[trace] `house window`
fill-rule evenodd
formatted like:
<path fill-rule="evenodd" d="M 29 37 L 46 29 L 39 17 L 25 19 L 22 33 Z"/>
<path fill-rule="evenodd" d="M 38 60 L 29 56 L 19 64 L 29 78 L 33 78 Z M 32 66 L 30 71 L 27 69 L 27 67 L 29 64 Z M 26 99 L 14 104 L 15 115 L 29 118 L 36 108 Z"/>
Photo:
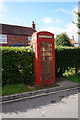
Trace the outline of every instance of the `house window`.
<path fill-rule="evenodd" d="M 7 42 L 7 35 L 0 35 L 0 44 L 6 44 Z"/>
<path fill-rule="evenodd" d="M 31 37 L 29 35 L 28 39 L 28 43 L 29 45 L 31 41 Z"/>

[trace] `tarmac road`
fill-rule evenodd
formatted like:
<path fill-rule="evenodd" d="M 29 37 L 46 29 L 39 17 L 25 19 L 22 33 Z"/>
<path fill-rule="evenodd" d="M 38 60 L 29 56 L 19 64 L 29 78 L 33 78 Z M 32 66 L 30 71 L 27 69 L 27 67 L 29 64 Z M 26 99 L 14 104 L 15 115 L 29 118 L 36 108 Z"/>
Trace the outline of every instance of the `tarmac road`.
<path fill-rule="evenodd" d="M 27 99 L 20 101 L 13 102 L 7 103 L 3 103 L 2 108 L 2 113 L 3 111 L 2 116 L 4 118 L 78 118 L 78 94 L 79 94 L 78 91 L 78 89 L 72 89 L 74 90 L 61 92 L 55 94 L 51 94 L 46 96 L 43 96 L 31 99 Z"/>

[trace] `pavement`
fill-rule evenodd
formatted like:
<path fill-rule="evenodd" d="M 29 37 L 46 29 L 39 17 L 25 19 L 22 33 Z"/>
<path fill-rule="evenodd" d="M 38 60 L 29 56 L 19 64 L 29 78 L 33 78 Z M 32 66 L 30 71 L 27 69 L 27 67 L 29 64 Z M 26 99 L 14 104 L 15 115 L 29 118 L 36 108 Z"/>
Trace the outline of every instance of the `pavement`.
<path fill-rule="evenodd" d="M 79 85 L 79 83 L 76 83 L 66 79 L 67 78 L 60 77 L 62 78 L 56 78 L 56 81 L 57 85 L 64 87 L 73 86 Z"/>
<path fill-rule="evenodd" d="M 28 92 L 17 94 L 5 96 L 0 97 L 0 102 L 10 102 L 14 101 L 19 100 L 30 98 L 39 97 L 39 96 L 43 96 L 47 95 L 48 92 L 50 94 L 52 92 L 56 93 L 57 92 L 63 90 L 74 88 L 76 87 L 79 88 L 80 84 L 80 83 L 76 83 L 65 79 L 66 78 L 56 78 L 56 83 L 58 86 L 45 89 L 43 89 L 35 91 Z"/>
<path fill-rule="evenodd" d="M 41 96 L 36 98 L 31 99 L 27 99 L 19 101 L 13 102 L 9 102 L 2 104 L 2 117 L 5 118 L 25 118 L 25 119 L 28 118 L 32 118 L 32 119 L 33 120 L 33 118 L 55 118 L 52 120 L 57 120 L 55 119 L 63 120 L 63 119 L 64 118 L 65 118 L 64 120 L 67 118 L 70 120 L 69 118 L 73 118 L 75 120 L 74 118 L 75 118 L 79 118 L 78 117 L 79 112 L 78 114 L 79 109 L 78 111 L 79 103 L 78 97 L 79 95 L 78 90 L 79 89 L 75 88 L 73 89 L 72 89 L 64 91 L 60 91 L 55 94 L 53 93 L 50 94 L 45 96 Z M 62 118 L 62 119 L 60 119 L 58 118 Z M 22 119 L 20 119 L 22 120 L 24 120 Z"/>

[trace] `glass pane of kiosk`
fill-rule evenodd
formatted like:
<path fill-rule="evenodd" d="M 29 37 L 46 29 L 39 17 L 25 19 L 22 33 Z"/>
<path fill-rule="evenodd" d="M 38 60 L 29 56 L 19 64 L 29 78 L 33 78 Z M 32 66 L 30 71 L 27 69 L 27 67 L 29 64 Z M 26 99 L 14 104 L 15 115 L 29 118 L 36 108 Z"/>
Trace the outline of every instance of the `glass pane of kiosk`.
<path fill-rule="evenodd" d="M 52 61 L 52 42 L 42 42 L 40 43 L 41 51 L 41 79 L 44 80 L 52 79 L 53 77 L 52 72 L 53 74 Z"/>

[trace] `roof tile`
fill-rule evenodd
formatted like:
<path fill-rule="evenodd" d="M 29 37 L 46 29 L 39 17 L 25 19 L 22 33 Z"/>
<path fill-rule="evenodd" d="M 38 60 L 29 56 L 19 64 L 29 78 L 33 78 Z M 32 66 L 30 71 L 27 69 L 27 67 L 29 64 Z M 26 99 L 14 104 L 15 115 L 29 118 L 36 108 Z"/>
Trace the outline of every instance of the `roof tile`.
<path fill-rule="evenodd" d="M 31 28 L 32 27 L 28 27 L 18 26 L 14 25 L 2 24 L 2 33 L 7 34 L 13 34 L 26 35 L 30 36 L 34 33 L 32 32 L 36 32 L 36 30 Z M 1 25 L 1 24 L 0 23 L 0 25 Z"/>

